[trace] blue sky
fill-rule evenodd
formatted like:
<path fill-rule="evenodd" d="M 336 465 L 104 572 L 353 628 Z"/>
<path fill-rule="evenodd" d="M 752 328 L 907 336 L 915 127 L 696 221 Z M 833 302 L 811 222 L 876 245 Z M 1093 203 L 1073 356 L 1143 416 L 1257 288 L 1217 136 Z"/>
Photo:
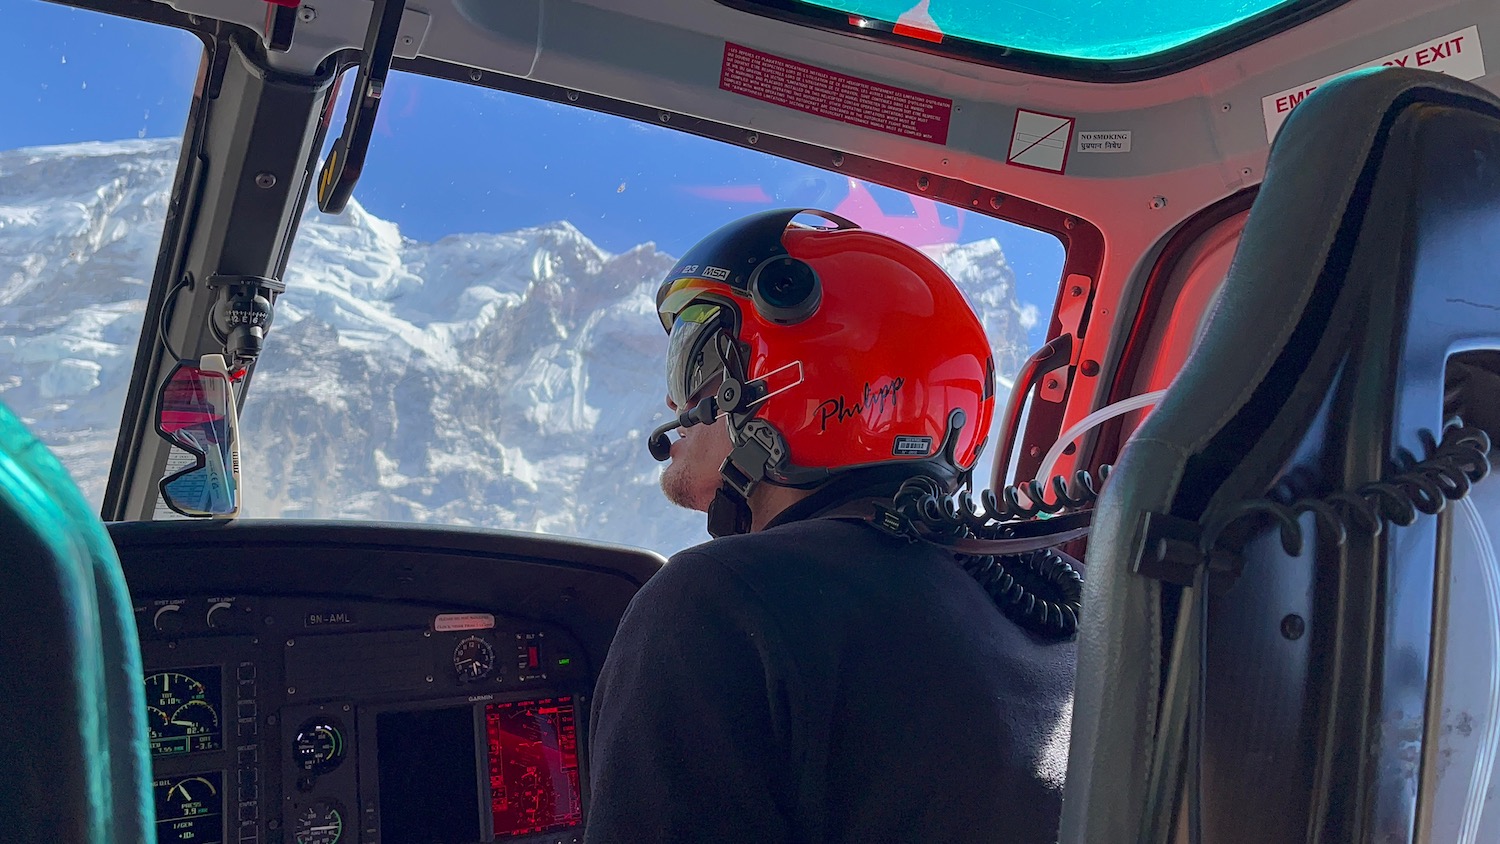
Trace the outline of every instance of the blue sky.
<path fill-rule="evenodd" d="M 7 82 L 3 99 L 8 119 L 0 121 L 0 149 L 89 140 L 176 136 L 181 134 L 202 49 L 197 38 L 181 32 L 32 0 L 8 0 L 5 11 L 6 25 L 0 28 L 0 71 Z"/>
<path fill-rule="evenodd" d="M 676 255 L 717 225 L 758 209 L 797 204 L 845 213 L 863 224 L 918 243 L 997 237 L 1017 271 L 1021 300 L 1049 309 L 1056 287 L 1063 251 L 1054 237 L 886 189 L 852 185 L 846 177 L 659 127 L 438 80 L 397 73 L 388 87 L 367 165 L 354 196 L 374 215 L 397 222 L 405 235 L 425 241 L 464 232 L 500 232 L 566 218 L 607 251 L 622 251 L 647 240 Z M 0 121 L 0 149 L 95 140 L 181 136 L 202 47 L 195 37 L 182 32 L 32 0 L 11 0 L 0 36 L 0 78 L 5 78 L 8 120 Z M 345 103 L 340 101 L 334 129 L 341 127 Z"/>

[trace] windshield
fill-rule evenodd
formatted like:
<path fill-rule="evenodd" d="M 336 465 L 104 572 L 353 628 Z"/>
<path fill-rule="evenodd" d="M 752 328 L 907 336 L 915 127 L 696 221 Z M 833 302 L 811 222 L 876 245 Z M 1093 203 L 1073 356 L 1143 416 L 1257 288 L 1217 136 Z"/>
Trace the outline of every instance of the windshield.
<path fill-rule="evenodd" d="M 0 34 L 0 76 L 6 83 L 6 118 L 0 121 L 0 398 L 58 455 L 94 506 L 101 504 L 162 231 L 182 134 L 203 49 L 197 38 L 182 31 L 39 2 L 8 4 Z"/>
<path fill-rule="evenodd" d="M 675 257 L 713 228 L 752 211 L 791 204 L 831 211 L 925 249 L 954 275 L 979 311 L 995 347 L 1003 394 L 1027 353 L 1041 344 L 1064 258 L 1060 242 L 1048 235 L 825 171 L 657 126 L 398 72 L 387 87 L 368 162 L 349 209 L 337 216 L 305 211 L 266 345 L 240 419 L 243 517 L 376 519 L 509 528 L 641 545 L 668 554 L 707 538 L 702 515 L 671 507 L 657 489 L 660 468 L 645 448 L 647 434 L 666 419 L 664 365 L 667 339 L 654 312 L 653 294 Z M 185 33 L 33 3 L 25 28 L 8 30 L 10 78 L 24 81 L 35 115 L 0 128 L 0 256 L 5 263 L 0 398 L 41 433 L 96 504 L 102 497 L 201 47 Z"/>
<path fill-rule="evenodd" d="M 749 150 L 607 115 L 397 72 L 387 87 L 369 159 L 351 207 L 338 216 L 306 212 L 242 424 L 246 506 L 250 515 L 426 521 L 532 530 L 642 545 L 668 554 L 706 539 L 703 515 L 672 508 L 656 488 L 660 467 L 646 451 L 646 435 L 666 419 L 664 364 L 668 341 L 653 310 L 655 289 L 678 255 L 715 227 L 752 211 L 795 205 L 831 211 L 927 250 L 958 279 L 985 320 L 1005 383 L 1042 337 L 1064 258 L 1059 241 L 1041 233 Z"/>

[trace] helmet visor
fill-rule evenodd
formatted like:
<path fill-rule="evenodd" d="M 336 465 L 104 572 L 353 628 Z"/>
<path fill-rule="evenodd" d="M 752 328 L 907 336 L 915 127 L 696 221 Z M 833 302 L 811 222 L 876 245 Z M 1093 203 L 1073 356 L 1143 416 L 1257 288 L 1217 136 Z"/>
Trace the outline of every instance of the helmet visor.
<path fill-rule="evenodd" d="M 657 310 L 664 330 L 670 332 L 677 314 L 700 298 L 705 293 L 714 294 L 722 298 L 729 291 L 721 282 L 699 277 L 682 277 L 662 284 L 657 293 Z"/>
<path fill-rule="evenodd" d="M 725 364 L 714 343 L 714 339 L 725 325 L 724 307 L 718 304 L 696 301 L 678 311 L 670 329 L 669 346 L 666 359 L 668 398 L 677 409 L 686 410 L 699 393 L 723 372 Z"/>

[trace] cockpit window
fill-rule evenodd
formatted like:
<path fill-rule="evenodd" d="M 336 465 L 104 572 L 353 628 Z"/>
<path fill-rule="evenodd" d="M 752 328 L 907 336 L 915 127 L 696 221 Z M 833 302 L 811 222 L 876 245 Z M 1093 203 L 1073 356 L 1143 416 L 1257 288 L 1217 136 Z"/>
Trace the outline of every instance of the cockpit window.
<path fill-rule="evenodd" d="M 544 532 L 638 544 L 668 553 L 706 539 L 703 515 L 675 509 L 656 490 L 659 467 L 646 450 L 647 434 L 666 419 L 664 360 L 668 341 L 653 307 L 657 285 L 685 249 L 717 226 L 757 210 L 794 205 L 831 211 L 925 249 L 958 279 L 983 317 L 995 347 L 1003 388 L 1031 349 L 1041 344 L 1061 272 L 1064 250 L 1053 236 L 764 154 L 653 125 L 411 74 L 395 73 L 387 86 L 368 161 L 349 209 L 336 217 L 307 210 L 292 252 L 286 282 L 241 421 L 245 515 L 441 522 Z"/>
<path fill-rule="evenodd" d="M 671 552 L 706 538 L 703 516 L 670 507 L 656 489 L 659 467 L 646 450 L 646 435 L 665 419 L 663 359 L 667 346 L 651 298 L 675 257 L 713 228 L 756 210 L 793 205 L 830 211 L 925 249 L 954 275 L 978 309 L 993 341 L 1002 392 L 1030 350 L 1041 344 L 1061 273 L 1064 249 L 1053 236 L 812 167 L 658 126 L 398 71 L 387 86 L 368 161 L 350 207 L 339 216 L 305 211 L 272 325 L 240 418 L 242 517 L 373 519 L 498 527 L 624 542 Z M 0 37 L 0 66 L 14 95 L 0 129 L 0 398 L 54 449 L 95 504 L 103 497 L 203 47 L 187 32 L 32 2 L 17 7 Z"/>
<path fill-rule="evenodd" d="M 187 114 L 203 50 L 198 38 L 177 30 L 44 3 L 9 4 L 0 33 L 0 78 L 5 79 L 5 115 L 0 120 L 0 398 L 58 455 L 93 504 L 101 503 L 159 247 Z"/>
<path fill-rule="evenodd" d="M 1222 47 L 1262 37 L 1338 5 L 1338 0 L 1185 0 L 1077 2 L 1073 0 L 761 0 L 719 0 L 725 4 L 773 16 L 993 64 L 1025 66 L 1032 71 L 1085 78 L 1104 78 L 1167 72 L 1217 55 Z"/>

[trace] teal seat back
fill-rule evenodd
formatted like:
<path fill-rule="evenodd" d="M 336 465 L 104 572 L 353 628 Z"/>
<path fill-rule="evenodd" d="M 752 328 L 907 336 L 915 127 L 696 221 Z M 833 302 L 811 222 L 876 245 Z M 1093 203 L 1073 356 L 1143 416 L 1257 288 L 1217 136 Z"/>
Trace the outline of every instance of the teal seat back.
<path fill-rule="evenodd" d="M 13 844 L 107 844 L 155 841 L 140 648 L 129 597 L 116 553 L 103 526 L 57 459 L 4 407 L 0 405 L 0 629 L 0 808 L 0 835 Z"/>

